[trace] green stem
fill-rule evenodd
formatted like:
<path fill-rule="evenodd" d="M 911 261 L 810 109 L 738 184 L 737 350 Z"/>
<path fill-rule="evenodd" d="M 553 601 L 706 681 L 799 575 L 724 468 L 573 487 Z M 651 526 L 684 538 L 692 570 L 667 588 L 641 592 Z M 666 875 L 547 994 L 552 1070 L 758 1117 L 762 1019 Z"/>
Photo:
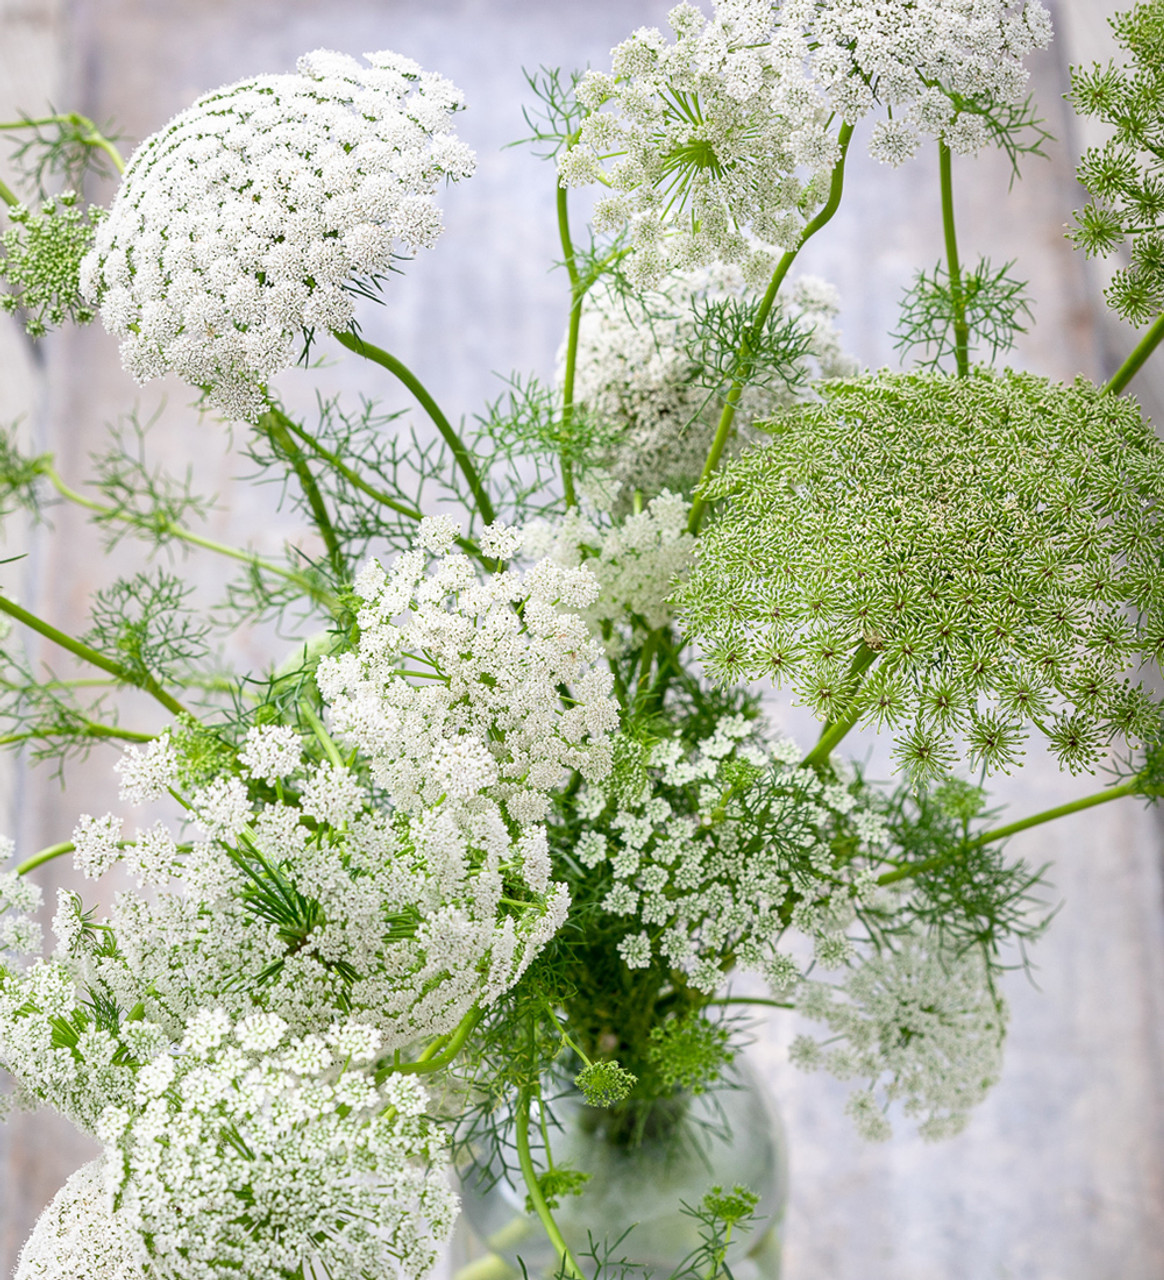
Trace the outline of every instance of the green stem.
<path fill-rule="evenodd" d="M 308 466 L 290 431 L 290 419 L 278 409 L 273 407 L 260 417 L 259 425 L 268 435 L 276 450 L 282 452 L 295 474 L 310 508 L 314 522 L 324 542 L 332 569 L 337 581 L 342 582 L 348 577 L 344 558 L 322 495 Z"/>
<path fill-rule="evenodd" d="M 1006 825 L 983 832 L 959 846 L 959 850 L 966 850 L 1003 840 L 1030 828 L 1121 798 L 1143 794 L 1143 777 L 1137 777 L 1129 782 L 1035 814 Z M 879 885 L 894 883 L 936 870 L 951 861 L 948 856 L 927 859 L 921 862 L 884 873 L 876 879 Z"/>
<path fill-rule="evenodd" d="M 792 1009 L 796 1008 L 795 1003 L 775 1000 L 771 998 L 759 997 L 743 997 L 729 996 L 709 1000 L 704 1002 L 704 1006 L 754 1005 L 758 1005 L 786 1009 Z"/>
<path fill-rule="evenodd" d="M 468 449 L 428 391 L 415 375 L 401 362 L 389 353 L 351 333 L 335 331 L 333 335 L 339 343 L 352 352 L 378 364 L 392 373 L 412 392 L 452 451 L 456 463 L 470 488 L 477 509 L 486 526 L 495 521 L 495 512 Z"/>
<path fill-rule="evenodd" d="M 576 499 L 571 458 L 569 453 L 574 412 L 574 389 L 583 297 L 585 292 L 577 268 L 576 257 L 569 227 L 567 189 L 559 183 L 557 191 L 557 210 L 559 234 L 570 285 L 571 306 L 567 339 L 564 377 L 562 426 L 563 444 L 560 459 L 564 496 L 567 508 L 576 506 Z"/>
<path fill-rule="evenodd" d="M 481 1011 L 477 1008 L 473 1008 L 464 1017 L 450 1039 L 442 1036 L 431 1043 L 417 1061 L 393 1067 L 392 1074 L 427 1074 L 443 1068 L 453 1062 L 458 1055 L 482 1016 Z M 446 1040 L 448 1045 L 438 1055 L 437 1051 Z"/>
<path fill-rule="evenodd" d="M 1145 362 L 1164 336 L 1164 314 L 1161 314 L 1107 384 L 1105 390 L 1113 394 L 1120 393 Z"/>
<path fill-rule="evenodd" d="M 0 199 L 10 207 L 14 206 L 20 203 L 19 199 L 3 181 L 0 181 Z"/>
<path fill-rule="evenodd" d="M 576 1280 L 585 1280 L 584 1274 L 561 1234 L 543 1196 L 532 1160 L 529 1143 L 531 1091 L 527 1088 L 521 1090 L 518 1097 L 515 1124 L 515 1135 L 519 1163 L 529 1198 L 551 1244 L 558 1255 L 561 1275 Z"/>
<path fill-rule="evenodd" d="M 854 688 L 851 699 L 849 712 L 839 720 L 825 725 L 816 745 L 801 763 L 803 767 L 819 768 L 826 765 L 832 752 L 854 726 L 864 710 L 864 706 L 858 694 L 859 690 Z M 878 652 L 871 648 L 862 640 L 851 663 L 846 683 L 851 684 L 858 681 L 878 657 Z"/>
<path fill-rule="evenodd" d="M 139 688 L 152 696 L 174 715 L 189 715 L 186 708 L 163 689 L 153 677 L 147 673 L 143 678 L 138 678 L 98 651 L 71 637 L 0 595 L 0 611 L 4 612 L 88 663 L 115 676 L 122 682 Z"/>
<path fill-rule="evenodd" d="M 230 558 L 266 573 L 280 577 L 298 586 L 318 602 L 329 608 L 336 604 L 335 596 L 321 588 L 304 575 L 271 562 L 255 554 L 205 537 L 176 524 L 167 517 L 159 519 L 151 518 L 147 527 L 149 531 Z M 88 498 L 69 486 L 50 463 L 45 462 L 43 473 L 58 493 L 67 500 L 106 519 L 116 520 L 142 527 L 133 513 L 119 510 Z"/>
<path fill-rule="evenodd" d="M 954 316 L 955 354 L 958 376 L 967 377 L 969 373 L 969 329 L 966 318 L 965 299 L 957 245 L 952 183 L 952 168 L 950 147 L 944 142 L 939 142 L 939 150 L 942 215 L 950 290 Z"/>
<path fill-rule="evenodd" d="M 83 726 L 83 735 L 95 738 L 144 743 L 153 741 L 158 735 L 144 732 L 130 730 L 86 720 Z M 0 747 L 28 741 L 58 737 L 70 737 L 68 732 L 31 731 L 26 733 L 12 734 L 0 736 Z"/>
<path fill-rule="evenodd" d="M 16 874 L 21 875 L 27 874 L 44 864 L 56 858 L 75 851 L 75 845 L 71 842 L 63 842 L 45 848 L 18 865 L 16 869 Z"/>
<path fill-rule="evenodd" d="M 754 344 L 762 332 L 786 276 L 801 249 L 835 214 L 842 198 L 845 161 L 854 126 L 843 122 L 838 134 L 840 157 L 832 173 L 829 195 L 824 206 L 805 227 L 795 249 L 786 252 L 778 263 L 755 319 L 743 339 L 734 364 L 733 380 L 724 405 L 713 442 L 700 477 L 701 487 L 716 470 L 730 435 L 736 411 L 750 372 L 749 357 Z M 698 490 L 689 515 L 688 532 L 697 534 L 706 510 L 706 502 Z"/>
<path fill-rule="evenodd" d="M 70 124 L 75 127 L 88 130 L 88 134 L 80 139 L 84 144 L 102 149 L 109 157 L 119 174 L 124 174 L 125 164 L 119 152 L 112 142 L 103 135 L 92 120 L 78 113 L 52 115 L 36 119 L 25 119 L 15 122 L 0 122 L 0 130 L 11 131 L 29 128 L 39 128 L 56 124 Z"/>

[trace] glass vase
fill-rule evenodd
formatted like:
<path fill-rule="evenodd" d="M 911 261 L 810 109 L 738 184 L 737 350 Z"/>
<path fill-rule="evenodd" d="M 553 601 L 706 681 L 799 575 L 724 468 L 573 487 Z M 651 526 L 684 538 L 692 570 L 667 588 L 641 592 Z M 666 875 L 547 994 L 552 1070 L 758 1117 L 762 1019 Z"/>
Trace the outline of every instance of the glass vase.
<path fill-rule="evenodd" d="M 583 1171 L 591 1176 L 577 1195 L 565 1195 L 551 1212 L 566 1242 L 587 1273 L 594 1270 L 594 1256 L 645 1266 L 660 1280 L 678 1270 L 701 1245 L 701 1223 L 682 1207 L 698 1207 L 712 1186 L 728 1191 L 739 1183 L 759 1197 L 750 1229 L 735 1228 L 724 1259 L 737 1280 L 777 1280 L 780 1269 L 780 1224 L 787 1196 L 787 1162 L 784 1129 L 764 1087 L 747 1065 L 733 1065 L 720 1086 L 701 1094 L 682 1094 L 638 1106 L 646 1110 L 637 1115 L 624 1109 L 616 1116 L 588 1107 L 574 1090 L 553 1102 L 549 1137 L 555 1167 Z M 525 1188 L 508 1133 L 509 1173 L 474 1169 L 462 1175 L 463 1213 L 488 1254 L 459 1271 L 456 1280 L 503 1280 L 507 1276 L 553 1277 L 558 1271 L 557 1258 L 536 1215 L 527 1211 Z M 535 1151 L 535 1161 L 544 1169 L 541 1151 Z"/>

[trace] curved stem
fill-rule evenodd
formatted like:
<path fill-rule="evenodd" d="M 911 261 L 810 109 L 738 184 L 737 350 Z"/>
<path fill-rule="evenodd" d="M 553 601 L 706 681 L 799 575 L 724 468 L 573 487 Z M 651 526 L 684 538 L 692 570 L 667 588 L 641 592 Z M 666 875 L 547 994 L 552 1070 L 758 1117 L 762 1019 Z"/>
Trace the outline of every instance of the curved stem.
<path fill-rule="evenodd" d="M 969 375 L 969 330 L 966 318 L 965 299 L 957 245 L 952 184 L 952 168 L 950 147 L 944 142 L 939 142 L 939 150 L 942 215 L 951 299 L 954 315 L 955 355 L 959 378 Z"/>
<path fill-rule="evenodd" d="M 795 249 L 786 252 L 780 259 L 753 323 L 744 337 L 735 361 L 733 380 L 722 411 L 713 442 L 700 477 L 700 487 L 715 472 L 730 435 L 735 414 L 750 372 L 749 357 L 754 344 L 761 334 L 785 278 L 800 250 L 835 214 L 842 198 L 845 161 L 854 126 L 843 122 L 838 134 L 840 157 L 832 173 L 829 195 L 824 206 L 805 227 Z M 688 532 L 697 534 L 707 507 L 697 488 L 697 495 L 692 505 L 688 523 Z"/>
<path fill-rule="evenodd" d="M 758 1005 L 786 1009 L 792 1009 L 796 1007 L 794 1003 L 762 997 L 745 997 L 727 996 L 706 1001 L 704 1006 L 754 1005 Z"/>
<path fill-rule="evenodd" d="M 55 844 L 44 849 L 19 864 L 16 869 L 16 874 L 25 875 L 44 864 L 56 858 L 75 851 L 75 845 L 72 841 Z"/>
<path fill-rule="evenodd" d="M 1105 390 L 1114 394 L 1120 393 L 1145 362 L 1164 336 L 1164 314 L 1161 314 L 1107 384 Z"/>
<path fill-rule="evenodd" d="M 529 1198 L 550 1242 L 558 1256 L 562 1275 L 577 1280 L 585 1280 L 584 1274 L 561 1234 L 543 1196 L 531 1155 L 529 1141 L 531 1090 L 527 1088 L 521 1090 L 518 1097 L 515 1121 L 515 1135 L 519 1163 Z"/>
<path fill-rule="evenodd" d="M 571 306 L 567 339 L 563 391 L 562 431 L 563 439 L 560 461 L 565 501 L 567 508 L 577 505 L 570 452 L 572 427 L 574 416 L 574 391 L 577 355 L 584 290 L 577 268 L 576 257 L 569 227 L 567 189 L 559 183 L 557 191 L 557 211 L 559 234 L 570 285 Z"/>
<path fill-rule="evenodd" d="M 0 610 L 92 665 L 117 677 L 121 682 L 141 689 L 152 696 L 174 715 L 185 715 L 190 714 L 185 707 L 162 688 L 153 676 L 147 673 L 142 679 L 137 677 L 98 651 L 68 635 L 4 597 L 0 595 Z"/>
<path fill-rule="evenodd" d="M 6 184 L 0 181 L 0 199 L 10 207 L 14 206 L 20 203 L 19 199 Z"/>
<path fill-rule="evenodd" d="M 271 562 L 256 554 L 207 538 L 164 518 L 150 522 L 149 530 L 184 543 L 214 552 L 293 583 L 326 607 L 332 607 L 336 602 L 332 593 L 326 592 L 304 575 Z M 45 463 L 43 473 L 60 496 L 70 502 L 105 518 L 141 527 L 133 513 L 122 511 L 88 498 L 69 486 L 50 463 Z"/>
<path fill-rule="evenodd" d="M 428 1074 L 449 1065 L 457 1057 L 482 1015 L 480 1009 L 474 1007 L 462 1020 L 451 1037 L 439 1037 L 431 1043 L 417 1061 L 396 1066 L 391 1069 L 391 1074 Z"/>
<path fill-rule="evenodd" d="M 86 135 L 79 139 L 85 144 L 99 148 L 107 154 L 119 174 L 124 174 L 125 164 L 118 150 L 111 140 L 104 136 L 90 118 L 75 113 L 57 114 L 35 119 L 24 119 L 14 122 L 0 122 L 0 131 L 13 131 L 28 128 L 40 128 L 52 125 L 68 124 L 87 131 Z"/>
<path fill-rule="evenodd" d="M 423 384 L 405 365 L 389 353 L 349 332 L 333 331 L 333 335 L 339 343 L 352 352 L 380 365 L 396 376 L 412 392 L 452 451 L 455 460 L 470 489 L 477 509 L 484 523 L 488 525 L 494 522 L 495 514 L 490 500 L 470 454 L 460 437 Z"/>
<path fill-rule="evenodd" d="M 322 495 L 309 468 L 289 430 L 290 419 L 278 409 L 273 407 L 260 417 L 259 424 L 267 433 L 274 447 L 283 454 L 294 472 L 310 508 L 316 526 L 324 542 L 334 575 L 340 583 L 347 578 L 346 564 Z"/>

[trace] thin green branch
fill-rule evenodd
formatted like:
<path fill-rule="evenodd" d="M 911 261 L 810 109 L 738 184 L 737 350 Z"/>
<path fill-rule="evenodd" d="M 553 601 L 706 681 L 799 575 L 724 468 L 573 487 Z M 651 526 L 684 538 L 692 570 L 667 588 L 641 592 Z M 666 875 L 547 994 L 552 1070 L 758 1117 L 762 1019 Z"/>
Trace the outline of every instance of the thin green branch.
<path fill-rule="evenodd" d="M 148 674 L 142 679 L 136 678 L 124 668 L 98 651 L 68 635 L 4 597 L 0 595 L 0 610 L 92 665 L 118 678 L 121 682 L 141 689 L 152 696 L 174 715 L 189 715 L 186 708 L 161 687 L 154 677 Z"/>
<path fill-rule="evenodd" d="M 28 128 L 39 128 L 55 125 L 67 124 L 79 129 L 88 130 L 87 134 L 78 139 L 86 145 L 96 147 L 104 151 L 120 175 L 125 173 L 125 163 L 114 143 L 102 133 L 91 119 L 76 112 L 52 115 L 35 119 L 24 119 L 14 122 L 0 122 L 0 131 L 16 131 Z"/>
<path fill-rule="evenodd" d="M 336 581 L 343 582 L 347 576 L 346 564 L 323 497 L 307 464 L 290 431 L 290 419 L 278 409 L 273 407 L 260 417 L 259 424 L 267 433 L 276 450 L 282 453 L 294 472 L 309 506 L 316 526 L 324 542 Z"/>
<path fill-rule="evenodd" d="M 1003 840 L 1030 828 L 1118 799 L 1145 794 L 1142 775 L 1119 787 L 1112 787 L 1079 799 L 1037 813 L 1009 824 L 983 832 L 959 846 L 960 852 Z M 882 874 L 876 879 L 879 885 L 891 884 L 939 869 L 951 860 L 951 855 L 932 858 Z"/>
<path fill-rule="evenodd" d="M 770 998 L 758 997 L 728 996 L 704 1001 L 704 1006 L 756 1005 L 787 1009 L 795 1009 L 795 1003 L 777 1000 Z"/>
<path fill-rule="evenodd" d="M 84 496 L 66 483 L 48 460 L 43 461 L 43 473 L 61 497 L 108 520 L 117 520 L 232 559 L 269 574 L 280 577 L 299 587 L 324 607 L 333 608 L 337 602 L 333 594 L 322 589 L 307 576 L 274 563 L 258 555 L 200 535 L 165 517 L 148 516 L 148 524 L 144 525 L 136 513 L 106 505 Z"/>
<path fill-rule="evenodd" d="M 74 737 L 80 735 L 93 738 L 144 743 L 153 741 L 158 735 L 106 725 L 85 719 L 84 723 L 71 731 L 34 730 L 0 736 L 0 746 L 14 745 L 19 743 L 55 737 Z"/>
<path fill-rule="evenodd" d="M 969 375 L 969 329 L 966 317 L 965 298 L 957 244 L 952 182 L 952 168 L 950 147 L 944 142 L 939 142 L 940 178 L 942 215 L 950 293 L 954 316 L 955 356 L 959 378 Z"/>
<path fill-rule="evenodd" d="M 570 452 L 571 432 L 574 415 L 574 390 L 583 298 L 586 291 L 577 268 L 576 256 L 569 225 L 567 188 L 559 182 L 557 193 L 557 214 L 559 234 L 570 285 L 570 311 L 563 385 L 563 401 L 562 422 L 563 446 L 560 458 L 565 503 L 568 508 L 577 505 Z"/>
<path fill-rule="evenodd" d="M 71 842 L 62 842 L 45 848 L 18 865 L 16 869 L 16 874 L 21 875 L 27 874 L 44 864 L 56 858 L 75 851 L 75 845 Z"/>
<path fill-rule="evenodd" d="M 378 364 L 396 376 L 412 392 L 452 451 L 455 460 L 470 489 L 479 514 L 486 525 L 494 523 L 495 512 L 469 451 L 436 402 L 414 373 L 391 354 L 351 333 L 335 331 L 333 335 L 339 343 L 352 352 Z"/>
<path fill-rule="evenodd" d="M 701 485 L 715 472 L 729 439 L 736 411 L 750 372 L 749 358 L 754 345 L 758 341 L 785 278 L 801 249 L 835 214 L 842 198 L 846 157 L 854 126 L 843 122 L 838 135 L 840 157 L 832 172 L 829 195 L 823 207 L 805 227 L 795 249 L 786 252 L 778 264 L 752 324 L 743 339 L 735 362 L 735 371 L 710 450 L 700 477 Z M 706 502 L 698 491 L 689 515 L 688 532 L 697 535 L 706 509 Z"/>
<path fill-rule="evenodd" d="M 449 1065 L 455 1060 L 482 1016 L 480 1009 L 474 1007 L 461 1021 L 451 1037 L 439 1037 L 428 1046 L 417 1061 L 392 1067 L 392 1074 L 425 1074 L 437 1071 Z"/>
<path fill-rule="evenodd" d="M 559 1259 L 559 1275 L 576 1280 L 585 1280 L 584 1274 L 561 1234 L 543 1195 L 532 1159 L 529 1142 L 531 1090 L 527 1088 L 519 1092 L 516 1108 L 515 1135 L 519 1163 L 530 1201 Z"/>
<path fill-rule="evenodd" d="M 1110 380 L 1104 390 L 1118 395 L 1146 361 L 1164 336 L 1164 314 L 1161 314 Z"/>
<path fill-rule="evenodd" d="M 0 199 L 10 207 L 20 204 L 20 200 L 4 182 L 0 179 Z"/>

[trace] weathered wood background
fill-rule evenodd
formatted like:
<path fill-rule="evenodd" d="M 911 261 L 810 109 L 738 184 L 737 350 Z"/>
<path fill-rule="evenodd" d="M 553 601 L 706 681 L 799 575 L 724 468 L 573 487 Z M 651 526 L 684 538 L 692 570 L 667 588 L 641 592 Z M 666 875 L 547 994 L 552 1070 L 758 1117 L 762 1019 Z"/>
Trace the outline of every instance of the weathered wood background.
<path fill-rule="evenodd" d="M 786 1021 L 759 1026 L 753 1055 L 772 1082 L 790 1134 L 792 1187 L 785 1248 L 785 1280 L 1158 1280 L 1164 1273 L 1164 936 L 1159 829 L 1155 815 L 1127 801 L 1027 835 L 1013 847 L 1035 865 L 1049 860 L 1061 912 L 1035 954 L 1037 988 L 1019 971 L 1007 982 L 1013 1015 L 1004 1079 L 961 1137 L 932 1147 L 903 1131 L 883 1147 L 863 1145 L 841 1113 L 844 1087 L 789 1068 L 783 1051 L 795 1028 Z M 322 45 L 354 52 L 390 46 L 455 79 L 471 103 L 460 132 L 479 150 L 480 172 L 444 199 L 448 231 L 438 248 L 391 282 L 386 305 L 365 320 L 370 333 L 412 365 L 453 414 L 470 412 L 500 390 L 493 373 L 550 369 L 564 323 L 564 283 L 546 270 L 556 255 L 552 174 L 522 152 L 499 149 L 521 133 L 522 66 L 604 64 L 611 45 L 642 23 L 662 25 L 671 0 L 246 0 L 0 0 L 0 119 L 53 103 L 117 121 L 128 140 L 140 140 L 206 89 L 260 71 L 289 70 L 300 52 Z M 1036 300 L 1037 329 L 1021 343 L 1016 362 L 1053 377 L 1105 376 L 1127 349 L 1127 336 L 1103 318 L 1094 279 L 1062 238 L 1062 225 L 1081 199 L 1070 172 L 1079 137 L 1061 101 L 1068 61 L 1104 56 L 1106 0 L 1059 0 L 1057 44 L 1033 62 L 1033 87 L 1057 141 L 1010 194 L 998 157 L 956 163 L 963 254 L 1017 259 Z M 28 437 L 57 452 L 66 476 L 79 480 L 109 421 L 137 405 L 144 416 L 165 405 L 156 448 L 176 466 L 192 459 L 200 478 L 223 498 L 211 532 L 271 551 L 292 531 L 268 493 L 244 489 L 223 427 L 195 418 L 179 385 L 139 389 L 120 371 L 113 342 L 98 327 L 53 337 L 36 355 L 6 319 L 0 326 L 0 419 L 24 415 Z M 915 266 L 932 266 L 940 255 L 936 169 L 924 158 L 891 173 L 856 155 L 840 216 L 804 256 L 803 267 L 834 279 L 845 301 L 842 322 L 848 347 L 869 365 L 891 364 L 895 301 Z M 7 1275 L 36 1213 L 92 1148 L 59 1121 L 34 1115 L 0 1128 L 0 1275 Z M 113 575 L 82 523 L 62 511 L 53 533 L 15 529 L 3 554 L 28 550 L 28 560 L 2 569 L 2 586 L 63 627 L 79 625 L 92 589 Z M 68 835 L 80 811 L 102 812 L 116 803 L 110 752 L 70 771 L 67 793 L 43 770 L 4 766 L 5 829 L 26 853 Z M 1034 754 L 1025 770 L 996 788 L 1015 816 L 1088 791 Z M 321 381 L 407 407 L 397 389 L 338 359 Z M 234 642 L 237 654 L 259 663 L 273 651 L 269 634 L 245 633 Z M 289 401 L 310 403 L 309 379 L 292 373 L 282 383 Z M 153 709 L 143 703 L 130 711 L 133 724 L 153 725 Z M 788 726 L 808 734 L 804 719 L 785 709 Z M 195 576 L 209 580 L 214 568 L 190 562 Z M 121 549 L 116 564 L 133 564 L 133 549 Z"/>

